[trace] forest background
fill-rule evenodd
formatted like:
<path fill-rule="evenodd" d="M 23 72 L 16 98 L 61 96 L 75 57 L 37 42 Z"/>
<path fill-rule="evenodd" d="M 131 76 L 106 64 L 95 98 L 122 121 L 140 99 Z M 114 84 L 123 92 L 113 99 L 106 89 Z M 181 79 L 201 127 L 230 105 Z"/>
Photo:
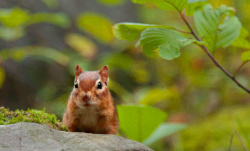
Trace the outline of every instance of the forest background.
<path fill-rule="evenodd" d="M 157 57 L 149 57 L 144 54 L 141 46 L 135 47 L 136 42 L 130 42 L 116 39 L 112 31 L 114 24 L 121 22 L 132 22 L 173 26 L 184 31 L 189 31 L 179 14 L 174 11 L 168 11 L 162 10 L 150 3 L 139 5 L 126 0 L 94 0 L 90 1 L 76 0 L 2 0 L 0 4 L 0 104 L 13 110 L 32 108 L 41 110 L 45 107 L 47 112 L 55 114 L 60 120 L 66 106 L 67 100 L 73 87 L 75 65 L 79 64 L 85 71 L 98 70 L 104 65 L 108 65 L 110 70 L 110 88 L 116 104 L 128 104 L 132 103 L 149 105 L 160 109 L 168 114 L 166 122 L 186 124 L 183 130 L 170 136 L 160 139 L 148 146 L 156 150 L 224 150 L 229 148 L 231 136 L 236 129 L 245 144 L 250 149 L 250 121 L 249 117 L 250 111 L 249 103 L 250 95 L 240 88 L 216 67 L 207 55 L 196 45 L 188 45 L 181 50 L 181 56 L 170 61 Z M 234 73 L 242 63 L 241 54 L 250 49 L 250 44 L 247 40 L 244 45 L 240 47 L 231 46 L 226 48 L 221 48 L 213 55 L 229 72 Z M 208 0 L 210 4 L 216 8 L 224 4 L 235 8 L 237 16 L 242 24 L 245 38 L 249 41 L 248 32 L 250 28 L 250 0 Z M 246 63 L 237 75 L 237 79 L 245 86 L 250 88 L 250 63 Z M 236 150 L 245 148 L 235 135 L 231 149 Z M 192 26 L 194 27 L 193 18 L 188 17 Z"/>

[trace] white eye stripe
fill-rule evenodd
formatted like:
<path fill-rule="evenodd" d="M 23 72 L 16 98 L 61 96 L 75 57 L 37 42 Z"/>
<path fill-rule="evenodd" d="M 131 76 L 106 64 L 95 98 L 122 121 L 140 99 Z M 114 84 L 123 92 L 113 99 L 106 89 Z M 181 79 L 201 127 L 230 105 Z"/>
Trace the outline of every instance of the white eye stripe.
<path fill-rule="evenodd" d="M 101 83 L 101 79 L 100 78 L 96 80 L 96 86 L 100 81 Z"/>
<path fill-rule="evenodd" d="M 97 89 L 98 93 L 104 92 L 103 91 L 107 88 L 104 86 L 106 86 L 101 80 L 101 78 L 100 78 L 96 80 L 96 85 L 95 83 L 96 87 L 95 85 L 94 89 Z M 100 89 L 98 89 L 98 85 L 99 81 L 102 85 L 102 88 Z"/>

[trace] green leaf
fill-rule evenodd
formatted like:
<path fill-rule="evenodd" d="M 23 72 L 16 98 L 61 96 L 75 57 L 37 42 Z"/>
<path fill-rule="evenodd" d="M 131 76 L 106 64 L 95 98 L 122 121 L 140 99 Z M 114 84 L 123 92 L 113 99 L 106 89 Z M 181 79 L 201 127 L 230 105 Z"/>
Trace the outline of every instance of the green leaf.
<path fill-rule="evenodd" d="M 186 128 L 186 125 L 184 124 L 167 123 L 166 123 L 164 123 L 160 125 L 148 139 L 143 142 L 143 144 L 147 145 L 148 146 L 149 146 L 161 139 L 168 136 L 172 135 L 172 134 L 182 130 Z"/>
<path fill-rule="evenodd" d="M 215 50 L 221 47 L 225 48 L 226 47 L 228 46 L 239 36 L 241 28 L 241 24 L 236 16 L 233 16 L 235 12 L 233 8 L 223 5 L 217 9 L 213 9 L 213 7 L 209 4 L 205 6 L 204 5 L 203 11 L 199 10 L 196 10 L 194 14 L 195 24 L 197 29 L 203 40 L 203 41 L 207 43 L 206 45 L 211 53 L 214 53 Z"/>
<path fill-rule="evenodd" d="M 241 56 L 242 60 L 244 63 L 248 61 L 250 61 L 250 51 L 247 51 L 243 52 Z"/>
<path fill-rule="evenodd" d="M 81 55 L 86 58 L 91 59 L 95 56 L 97 51 L 97 47 L 94 42 L 87 38 L 79 34 L 71 33 L 70 33 L 65 36 L 65 41 L 67 44 Z"/>
<path fill-rule="evenodd" d="M 112 26 L 112 24 L 110 20 L 106 17 L 102 15 L 95 13 L 83 13 L 78 17 L 77 22 L 78 28 L 88 33 L 101 42 L 106 43 L 111 43 L 113 39 Z"/>
<path fill-rule="evenodd" d="M 56 0 L 42 0 L 42 2 L 44 2 L 47 6 L 48 7 L 52 9 L 56 8 L 58 5 L 58 1 Z"/>
<path fill-rule="evenodd" d="M 123 23 L 119 23 L 114 25 L 113 28 L 113 32 L 116 37 L 122 40 L 125 40 L 132 41 L 137 39 L 142 31 L 149 28 L 156 27 L 160 27 L 168 29 L 175 29 L 174 27 L 170 26 L 159 25 L 149 24 L 133 23 L 129 23 L 125 22 Z"/>
<path fill-rule="evenodd" d="M 143 93 L 143 97 L 140 101 L 140 104 L 154 105 L 155 104 L 162 101 L 173 100 L 173 98 L 178 99 L 179 97 L 177 90 L 178 92 L 178 90 L 174 88 L 163 89 L 161 88 L 152 88 L 149 90 L 144 94 Z"/>
<path fill-rule="evenodd" d="M 231 16 L 233 17 L 227 17 L 222 24 L 219 25 L 218 29 L 216 42 L 215 49 L 222 47 L 224 48 L 230 46 L 233 41 L 239 36 L 241 28 L 241 24 L 236 16 Z"/>
<path fill-rule="evenodd" d="M 144 53 L 150 56 L 157 54 L 158 51 L 159 55 L 159 56 L 167 60 L 171 60 L 180 56 L 181 53 L 180 52 L 181 47 L 183 47 L 195 41 L 197 41 L 196 40 L 185 37 L 175 31 L 163 28 L 151 28 L 144 30 L 141 35 L 140 42 L 142 46 Z"/>
<path fill-rule="evenodd" d="M 29 18 L 30 17 L 28 11 L 23 9 L 21 9 L 17 7 L 10 9 L 0 9 L 0 21 L 3 25 L 7 27 L 14 28 L 22 25 L 26 23 L 26 22 Z"/>
<path fill-rule="evenodd" d="M 148 138 L 159 125 L 166 119 L 167 115 L 166 113 L 160 110 L 159 109 L 144 105 L 120 105 L 116 108 L 118 108 L 118 112 L 120 124 L 120 128 L 121 130 L 128 138 L 141 142 Z"/>
<path fill-rule="evenodd" d="M 132 69 L 135 63 L 134 59 L 130 56 L 126 54 L 122 53 L 114 53 L 107 55 L 103 56 L 101 61 L 99 62 L 104 62 L 108 64 L 110 67 L 110 68 L 114 69 L 115 68 L 125 70 L 127 72 L 131 72 L 131 67 Z"/>
<path fill-rule="evenodd" d="M 32 15 L 31 14 L 30 18 L 27 23 L 29 25 L 39 23 L 49 23 L 54 24 L 62 28 L 68 28 L 70 25 L 70 20 L 68 16 L 66 14 L 62 13 L 37 13 Z"/>
<path fill-rule="evenodd" d="M 0 28 L 0 38 L 6 41 L 11 41 L 16 40 L 24 36 L 25 35 L 25 31 L 23 27 L 21 26 L 20 26 L 13 28 L 3 26 L 1 27 Z"/>
<path fill-rule="evenodd" d="M 188 0 L 188 3 L 192 3 L 203 2 L 207 2 L 207 0 Z"/>
<path fill-rule="evenodd" d="M 141 4 L 148 3 L 153 3 L 158 7 L 161 9 L 166 10 L 178 10 L 180 12 L 184 9 L 188 1 L 189 0 L 132 0 L 133 3 Z"/>
<path fill-rule="evenodd" d="M 186 6 L 185 14 L 188 16 L 192 16 L 194 12 L 195 9 L 199 8 L 203 8 L 203 6 L 204 6 L 208 3 L 207 0 L 188 0 L 188 4 Z"/>
<path fill-rule="evenodd" d="M 246 49 L 250 49 L 250 43 L 247 39 L 248 35 L 249 37 L 249 32 L 246 28 L 242 27 L 240 33 L 240 34 L 236 40 L 232 43 L 232 46 Z"/>
<path fill-rule="evenodd" d="M 36 59 L 41 59 L 45 61 L 49 61 L 46 59 L 52 60 L 62 65 L 67 65 L 69 62 L 69 57 L 60 52 L 54 49 L 46 47 L 32 46 L 25 46 L 27 47 L 23 47 L 11 49 L 5 49 L 0 51 L 0 60 L 3 60 L 12 59 L 16 61 L 21 61 L 27 57 L 32 56 L 38 58 Z"/>
<path fill-rule="evenodd" d="M 5 80 L 6 75 L 5 72 L 4 67 L 3 69 L 0 65 L 0 89 L 2 87 Z"/>
<path fill-rule="evenodd" d="M 27 10 L 18 8 L 15 8 L 11 9 L 0 9 L 0 21 L 4 26 L 12 28 L 16 28 L 20 26 L 24 26 L 33 24 L 38 23 L 50 23 L 54 24 L 63 28 L 68 28 L 70 25 L 70 20 L 68 16 L 66 14 L 62 13 L 43 13 L 29 14 L 29 12 Z"/>
<path fill-rule="evenodd" d="M 122 5 L 124 2 L 124 0 L 96 0 L 99 2 L 103 4 L 103 5 L 110 6 L 115 6 Z"/>

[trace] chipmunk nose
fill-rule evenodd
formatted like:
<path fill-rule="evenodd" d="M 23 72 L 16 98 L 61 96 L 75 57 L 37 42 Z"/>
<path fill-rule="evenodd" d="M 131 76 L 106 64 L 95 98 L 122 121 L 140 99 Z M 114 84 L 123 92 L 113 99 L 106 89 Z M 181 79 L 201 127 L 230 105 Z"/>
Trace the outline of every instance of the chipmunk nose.
<path fill-rule="evenodd" d="M 82 95 L 82 100 L 83 102 L 87 102 L 90 101 L 90 96 L 85 94 L 86 95 Z"/>

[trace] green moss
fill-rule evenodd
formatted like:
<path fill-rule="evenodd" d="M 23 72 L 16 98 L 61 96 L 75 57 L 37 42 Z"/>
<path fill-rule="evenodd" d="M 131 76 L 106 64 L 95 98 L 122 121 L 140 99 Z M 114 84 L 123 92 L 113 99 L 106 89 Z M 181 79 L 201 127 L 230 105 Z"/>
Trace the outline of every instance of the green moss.
<path fill-rule="evenodd" d="M 67 131 L 67 128 L 64 126 L 62 124 L 56 117 L 54 114 L 51 114 L 45 113 L 45 109 L 41 111 L 32 109 L 28 109 L 27 111 L 22 110 L 10 111 L 10 110 L 3 107 L 0 107 L 0 125 L 5 125 L 12 124 L 20 122 L 31 122 L 43 124 L 48 126 L 54 129 L 60 130 Z"/>
<path fill-rule="evenodd" d="M 199 123 L 193 124 L 181 133 L 182 137 L 182 143 L 185 150 L 196 150 L 209 151 L 214 150 L 218 151 L 223 150 L 228 150 L 230 142 L 230 140 L 234 130 L 238 131 L 245 145 L 249 148 L 250 146 L 250 135 L 248 134 L 250 131 L 250 117 L 249 119 L 250 111 L 250 107 L 246 106 L 244 107 L 230 108 L 224 109 L 216 114 L 203 120 Z M 231 150 L 244 150 L 243 146 L 240 141 L 238 137 L 234 134 L 233 142 L 232 145 Z"/>

